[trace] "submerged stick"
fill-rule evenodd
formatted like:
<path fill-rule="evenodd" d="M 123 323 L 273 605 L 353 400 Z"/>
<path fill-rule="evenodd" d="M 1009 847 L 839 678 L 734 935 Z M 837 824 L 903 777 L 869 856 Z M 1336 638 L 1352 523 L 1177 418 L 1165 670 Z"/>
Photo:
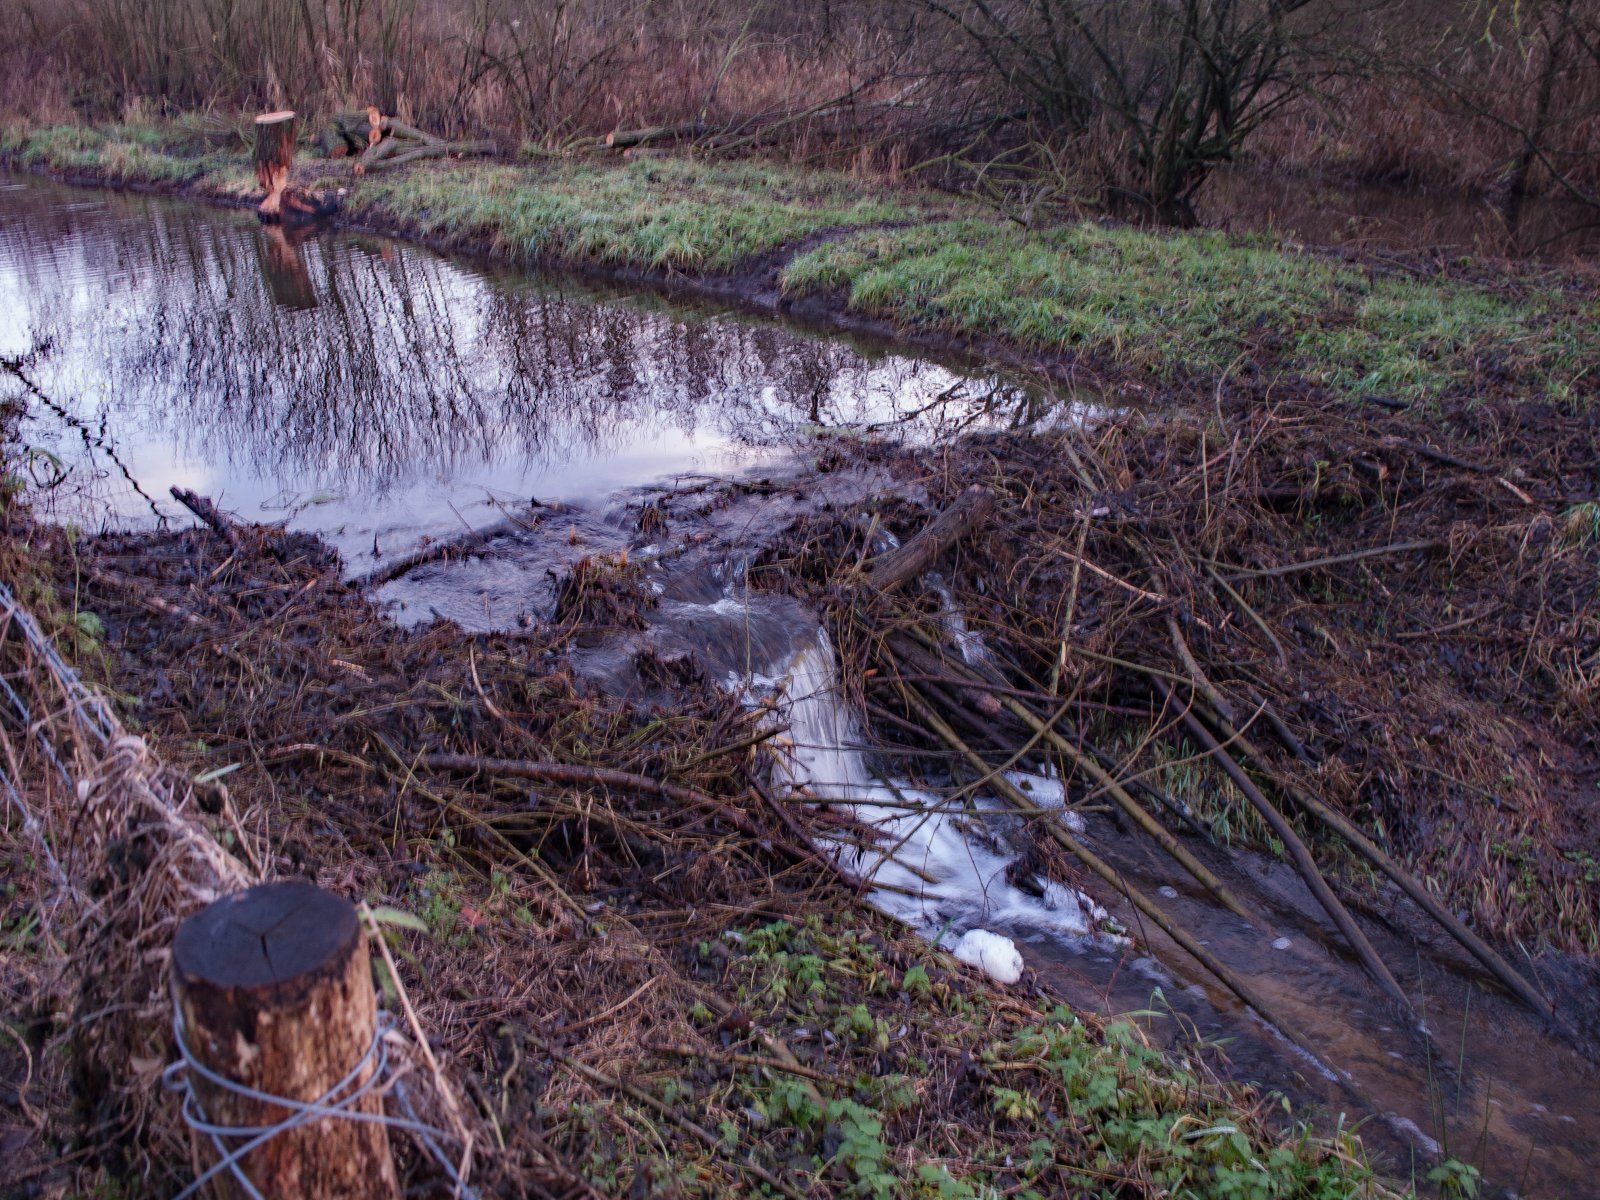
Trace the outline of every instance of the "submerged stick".
<path fill-rule="evenodd" d="M 1279 780 L 1287 794 L 1304 810 L 1346 841 L 1372 865 L 1393 882 L 1481 964 L 1497 981 L 1532 1010 L 1548 1019 L 1569 1036 L 1576 1036 L 1569 1024 L 1557 1014 L 1554 1004 L 1483 939 L 1447 910 L 1421 880 L 1377 845 L 1348 818 L 1295 783 Z M 1270 771 L 1260 750 L 1241 733 L 1224 730 L 1242 753 Z"/>
<path fill-rule="evenodd" d="M 1284 845 L 1303 880 L 1354 951 L 1366 972 L 1401 1008 L 1411 1020 L 1416 1021 L 1416 1013 L 1409 999 L 1347 909 L 1333 892 L 1310 851 L 1289 822 L 1262 792 L 1192 711 L 1184 707 L 1182 721 L 1202 747 L 1223 770 Z M 1165 700 L 1175 704 L 1171 689 L 1157 679 L 1154 684 Z"/>
<path fill-rule="evenodd" d="M 237 531 L 211 500 L 193 491 L 175 485 L 170 488 L 171 495 L 218 535 L 224 539 L 232 550 L 237 551 L 240 547 L 240 539 Z"/>
<path fill-rule="evenodd" d="M 1117 870 L 1076 839 L 1051 811 L 1038 806 L 1007 780 L 997 780 L 997 789 L 1020 808 L 1030 809 L 1041 819 L 1048 835 L 1098 877 L 1128 899 L 1130 903 L 1230 991 L 1291 1042 L 1320 1063 L 1321 1059 L 1312 1041 L 1293 1024 L 1283 1019 L 1254 987 L 1205 948 Z M 933 733 L 979 769 L 984 761 L 913 689 L 908 689 L 907 700 Z M 1333 1071 L 1341 1087 L 1360 1105 L 1376 1114 L 1385 1111 L 1342 1071 Z"/>
<path fill-rule="evenodd" d="M 464 555 L 481 552 L 490 540 L 530 528 L 527 522 L 513 516 L 507 516 L 501 520 L 479 528 L 468 529 L 459 534 L 435 540 L 350 578 L 347 586 L 357 591 L 391 582 L 419 566 L 443 559 L 457 553 Z"/>

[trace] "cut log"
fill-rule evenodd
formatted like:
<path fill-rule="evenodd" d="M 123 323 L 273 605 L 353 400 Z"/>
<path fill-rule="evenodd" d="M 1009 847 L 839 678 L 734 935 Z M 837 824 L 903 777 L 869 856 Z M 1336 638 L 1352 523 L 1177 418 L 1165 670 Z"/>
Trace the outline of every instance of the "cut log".
<path fill-rule="evenodd" d="M 254 160 L 257 180 L 266 193 L 258 207 L 258 213 L 263 220 L 275 221 L 281 219 L 282 196 L 287 187 L 294 154 L 296 115 L 292 109 L 258 115 L 254 122 L 256 137 Z"/>
<path fill-rule="evenodd" d="M 975 485 L 966 489 L 957 499 L 922 530 L 901 546 L 877 558 L 868 569 L 868 583 L 879 592 L 892 591 L 913 578 L 924 574 L 942 552 L 963 537 L 985 519 L 993 506 L 993 494 L 986 488 Z"/>
<path fill-rule="evenodd" d="M 319 146 L 326 156 L 336 158 L 359 154 L 375 139 L 371 136 L 376 131 L 381 139 L 382 114 L 378 114 L 376 123 L 372 119 L 377 110 L 370 106 L 365 109 L 355 109 L 333 114 L 323 128 L 318 139 Z"/>
<path fill-rule="evenodd" d="M 605 136 L 603 143 L 606 148 L 623 149 L 663 141 L 703 137 L 713 132 L 713 128 L 702 122 L 697 121 L 682 124 L 642 128 L 633 130 L 615 130 Z"/>
<path fill-rule="evenodd" d="M 413 148 L 393 150 L 389 153 L 376 155 L 370 162 L 363 155 L 363 165 L 374 170 L 390 168 L 419 159 L 437 157 L 494 155 L 498 150 L 497 144 L 491 141 L 478 141 L 450 142 L 436 141 L 416 144 Z M 381 151 L 385 147 L 399 147 L 401 143 L 387 138 L 377 149 Z"/>
<path fill-rule="evenodd" d="M 259 885 L 219 900 L 183 923 L 172 944 L 173 987 L 187 1053 L 205 1069 L 243 1088 L 299 1102 L 345 1100 L 368 1083 L 374 1070 L 375 999 L 365 935 L 351 903 L 305 882 L 291 881 Z M 269 1197 L 315 1196 L 327 1200 L 397 1200 L 400 1194 L 385 1127 L 371 1121 L 322 1116 L 271 1137 L 245 1154 L 237 1165 L 259 1194 Z M 251 1096 L 190 1071 L 190 1083 L 207 1122 L 231 1128 L 271 1127 L 291 1115 L 285 1106 Z M 216 1175 L 217 1193 L 229 1197 L 250 1195 L 229 1171 Z M 380 1096 L 370 1091 L 349 1104 L 353 1112 L 380 1115 Z M 199 1138 L 199 1160 L 209 1166 L 218 1159 L 209 1137 Z M 227 1149 L 236 1149 L 252 1139 L 240 1138 Z"/>

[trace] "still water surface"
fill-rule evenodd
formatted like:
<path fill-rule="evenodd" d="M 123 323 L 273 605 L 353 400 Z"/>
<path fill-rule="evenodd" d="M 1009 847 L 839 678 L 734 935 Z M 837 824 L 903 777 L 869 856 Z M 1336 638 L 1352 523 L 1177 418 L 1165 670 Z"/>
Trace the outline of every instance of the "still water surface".
<path fill-rule="evenodd" d="M 591 290 L 442 256 L 389 240 L 344 233 L 299 237 L 259 227 L 252 216 L 152 198 L 71 189 L 27 178 L 0 176 L 0 355 L 36 354 L 28 373 L 62 413 L 35 404 L 25 440 L 58 456 L 71 475 L 54 500 L 61 513 L 88 525 L 149 523 L 161 515 L 188 518 L 167 494 L 172 484 L 191 488 L 246 518 L 287 522 L 327 536 L 353 572 L 419 541 L 490 523 L 506 507 L 537 500 L 584 503 L 681 473 L 732 473 L 769 463 L 824 432 L 896 429 L 924 438 L 1024 399 L 1023 391 L 998 379 L 722 312 Z"/>

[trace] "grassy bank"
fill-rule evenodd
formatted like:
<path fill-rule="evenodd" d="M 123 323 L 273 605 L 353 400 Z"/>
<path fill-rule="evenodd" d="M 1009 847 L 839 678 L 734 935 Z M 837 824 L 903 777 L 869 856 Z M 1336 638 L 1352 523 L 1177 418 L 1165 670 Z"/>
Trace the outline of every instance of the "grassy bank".
<path fill-rule="evenodd" d="M 1164 382 L 1207 380 L 1244 365 L 1339 396 L 1375 395 L 1417 400 L 1475 400 L 1489 395 L 1582 404 L 1600 389 L 1600 306 L 1592 291 L 1559 279 L 1514 278 L 1491 284 L 1308 253 L 1267 239 L 1074 223 L 1025 229 L 954 196 L 887 188 L 843 175 L 741 163 L 578 158 L 525 163 L 461 162 L 353 179 L 346 163 L 312 160 L 301 165 L 308 186 L 347 187 L 345 214 L 354 221 L 532 262 L 554 260 L 701 278 L 727 278 L 779 265 L 786 300 L 931 334 L 994 341 L 1016 351 L 1147 375 Z M 0 149 L 14 163 L 71 175 L 243 200 L 253 188 L 240 140 L 221 146 L 192 126 L 140 127 L 9 129 L 0 138 Z"/>

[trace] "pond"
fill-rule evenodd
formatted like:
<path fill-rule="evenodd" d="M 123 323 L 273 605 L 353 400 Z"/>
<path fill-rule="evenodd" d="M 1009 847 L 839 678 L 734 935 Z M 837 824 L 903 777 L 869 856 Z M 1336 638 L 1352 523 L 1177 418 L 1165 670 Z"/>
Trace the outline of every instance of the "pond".
<path fill-rule="evenodd" d="M 284 522 L 327 538 L 354 574 L 417 544 L 499 520 L 504 508 L 535 501 L 592 505 L 624 489 L 694 473 L 720 475 L 772 465 L 819 437 L 877 431 L 927 439 L 1027 404 L 1027 390 L 1004 379 L 720 311 L 613 293 L 439 255 L 391 240 L 341 232 L 297 233 L 258 226 L 253 215 L 134 195 L 72 189 L 29 178 L 0 176 L 0 355 L 31 355 L 27 374 L 61 411 L 35 406 L 23 442 L 52 455 L 68 476 L 49 503 L 58 515 L 91 528 L 189 518 L 167 493 L 175 485 L 195 490 L 247 519 Z M 34 475 L 51 475 L 55 464 L 36 454 Z"/>

